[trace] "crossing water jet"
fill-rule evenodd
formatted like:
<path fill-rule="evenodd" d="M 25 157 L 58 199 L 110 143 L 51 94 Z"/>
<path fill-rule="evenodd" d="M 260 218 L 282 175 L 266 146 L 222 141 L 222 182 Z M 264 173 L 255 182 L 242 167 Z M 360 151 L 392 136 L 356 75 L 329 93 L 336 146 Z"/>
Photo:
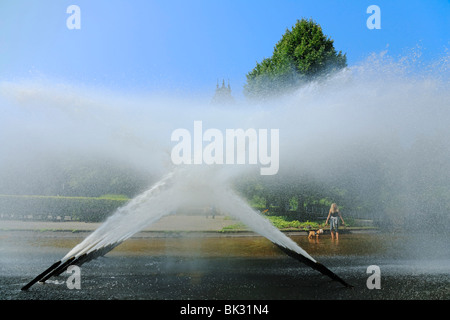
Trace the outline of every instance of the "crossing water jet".
<path fill-rule="evenodd" d="M 6 150 L 0 157 L 5 172 L 24 159 L 33 159 L 21 167 L 37 169 L 19 171 L 8 179 L 0 179 L 0 185 L 10 182 L 6 193 L 37 193 L 29 190 L 43 190 L 42 181 L 52 181 L 57 166 L 49 166 L 51 170 L 45 171 L 35 164 L 40 158 L 32 152 L 35 148 L 50 158 L 68 147 L 71 154 L 85 154 L 92 159 L 99 152 L 103 158 L 131 161 L 145 173 L 149 170 L 153 173 L 171 148 L 169 135 L 177 128 L 186 128 L 199 118 L 206 126 L 225 130 L 229 128 L 280 128 L 280 169 L 277 175 L 260 180 L 269 191 L 296 197 L 305 188 L 319 186 L 321 197 L 336 198 L 348 214 L 352 208 L 362 208 L 361 212 L 391 227 L 398 227 L 408 232 L 414 231 L 414 241 L 402 244 L 411 254 L 419 256 L 429 252 L 440 254 L 436 247 L 447 248 L 449 212 L 450 168 L 448 160 L 450 154 L 448 121 L 450 117 L 449 100 L 448 53 L 441 64 L 431 65 L 428 73 L 413 73 L 400 62 L 390 61 L 386 56 L 370 59 L 323 81 L 314 82 L 300 88 L 290 96 L 256 106 L 250 104 L 220 109 L 200 104 L 177 100 L 133 98 L 125 103 L 126 113 L 115 112 L 111 105 L 122 111 L 121 103 L 103 97 L 83 100 L 89 93 L 69 87 L 61 90 L 50 85 L 41 87 L 18 83 L 0 83 L 1 104 L 12 111 L 0 119 L 2 144 Z M 197 172 L 188 170 L 183 173 L 172 173 L 113 214 L 102 226 L 71 251 L 60 263 L 75 254 L 80 264 L 104 254 L 146 226 L 194 201 L 206 201 L 241 220 L 251 228 L 278 244 L 281 240 L 266 222 L 242 201 L 217 174 L 198 179 Z M 117 139 L 118 128 L 125 128 L 127 140 Z M 285 248 L 293 252 L 299 249 L 283 238 Z M 42 126 L 36 126 L 36 115 L 48 114 L 49 119 L 42 116 Z M 22 182 L 15 192 L 10 191 L 18 182 Z M 77 97 L 75 105 L 67 97 Z M 443 241 L 435 241 L 441 232 Z M 56 178 L 53 185 L 60 186 Z M 296 257 L 305 256 L 302 251 Z M 205 193 L 196 192 L 197 187 Z M 42 172 L 51 174 L 39 176 Z"/>
<path fill-rule="evenodd" d="M 285 253 L 347 287 L 352 286 L 317 261 L 291 239 L 281 232 L 242 199 L 225 183 L 217 177 L 213 178 L 209 175 L 198 176 L 198 171 L 192 172 L 182 169 L 169 173 L 147 191 L 134 198 L 127 204 L 120 208 L 97 229 L 71 250 L 60 260 L 55 263 L 24 286 L 21 290 L 27 290 L 37 282 L 44 282 L 53 276 L 58 275 L 71 265 L 80 265 L 96 258 L 104 255 L 135 234 L 165 216 L 174 213 L 179 209 L 189 205 L 213 203 L 219 211 L 224 212 L 240 220 L 255 232 L 267 238 Z"/>

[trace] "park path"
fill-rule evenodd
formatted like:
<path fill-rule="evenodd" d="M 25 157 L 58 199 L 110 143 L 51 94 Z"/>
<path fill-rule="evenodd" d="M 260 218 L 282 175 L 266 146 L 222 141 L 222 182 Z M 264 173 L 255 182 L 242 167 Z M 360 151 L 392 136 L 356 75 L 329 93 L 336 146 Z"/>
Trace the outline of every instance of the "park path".
<path fill-rule="evenodd" d="M 221 231 L 224 227 L 235 224 L 238 222 L 228 217 L 219 215 L 214 217 L 202 215 L 172 215 L 164 217 L 155 223 L 143 229 L 142 231 L 158 231 L 162 232 L 177 231 L 185 231 L 204 232 Z M 74 221 L 63 221 L 59 222 L 47 221 L 29 221 L 7 220 L 0 220 L 0 231 L 58 231 L 93 231 L 99 227 L 102 223 L 90 223 Z"/>

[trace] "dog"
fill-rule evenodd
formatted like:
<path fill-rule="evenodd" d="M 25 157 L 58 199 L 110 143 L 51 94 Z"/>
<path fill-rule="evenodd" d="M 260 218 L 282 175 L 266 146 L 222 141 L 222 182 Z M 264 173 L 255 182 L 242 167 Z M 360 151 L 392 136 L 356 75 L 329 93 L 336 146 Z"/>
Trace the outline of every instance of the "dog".
<path fill-rule="evenodd" d="M 320 234 L 324 233 L 323 232 L 323 229 L 320 229 L 316 231 L 310 231 L 308 237 L 310 239 L 312 239 L 315 235 L 316 239 L 319 235 Z"/>

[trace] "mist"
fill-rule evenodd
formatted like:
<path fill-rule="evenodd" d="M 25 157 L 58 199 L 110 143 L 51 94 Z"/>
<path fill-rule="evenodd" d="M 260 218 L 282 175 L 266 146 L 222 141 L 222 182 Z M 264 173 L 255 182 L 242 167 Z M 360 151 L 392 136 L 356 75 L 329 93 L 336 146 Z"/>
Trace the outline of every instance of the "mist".
<path fill-rule="evenodd" d="M 403 57 L 393 59 L 384 52 L 370 56 L 364 61 L 329 77 L 306 84 L 289 94 L 264 101 L 254 102 L 243 99 L 232 105 L 211 105 L 214 83 L 210 94 L 199 97 L 163 94 L 158 95 L 141 92 L 119 92 L 106 88 L 90 87 L 48 79 L 36 78 L 0 82 L 0 142 L 2 146 L 0 157 L 0 194 L 64 194 L 68 187 L 64 183 L 68 168 L 73 168 L 78 175 L 80 167 L 99 166 L 105 170 L 104 175 L 112 174 L 139 180 L 138 186 L 125 190 L 89 190 L 89 194 L 116 193 L 128 192 L 130 196 L 137 195 L 174 168 L 169 154 L 174 145 L 170 138 L 173 131 L 178 128 L 192 130 L 194 121 L 201 120 L 205 128 L 230 129 L 280 129 L 280 162 L 278 175 L 264 177 L 259 175 L 259 167 L 254 165 L 220 165 L 209 178 L 226 183 L 249 176 L 268 186 L 281 186 L 289 191 L 289 186 L 312 183 L 327 190 L 335 188 L 346 191 L 336 200 L 369 204 L 363 210 L 371 210 L 391 225 L 430 228 L 448 223 L 447 212 L 450 208 L 450 149 L 449 145 L 450 95 L 448 76 L 448 55 L 417 70 L 415 57 Z M 335 195 L 322 194 L 335 200 Z"/>

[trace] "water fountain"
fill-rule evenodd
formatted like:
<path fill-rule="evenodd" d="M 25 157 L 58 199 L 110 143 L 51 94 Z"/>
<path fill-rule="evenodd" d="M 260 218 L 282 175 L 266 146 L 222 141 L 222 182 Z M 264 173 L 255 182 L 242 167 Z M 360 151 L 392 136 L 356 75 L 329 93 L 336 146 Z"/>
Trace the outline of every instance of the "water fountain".
<path fill-rule="evenodd" d="M 173 213 L 186 206 L 213 203 L 219 211 L 227 213 L 240 220 L 257 233 L 267 238 L 289 255 L 348 287 L 352 286 L 346 282 L 311 256 L 287 236 L 282 233 L 230 189 L 217 175 L 203 175 L 197 170 L 185 170 L 171 172 L 145 192 L 133 199 L 126 205 L 120 208 L 111 216 L 95 231 L 58 261 L 36 277 L 21 289 L 27 290 L 38 281 L 43 283 L 51 277 L 59 275 L 71 265 L 80 265 L 105 254 L 144 228 L 166 215 Z"/>
<path fill-rule="evenodd" d="M 364 62 L 332 77 L 303 87 L 289 96 L 257 105 L 243 103 L 223 108 L 190 101 L 141 97 L 134 100 L 128 97 L 111 99 L 109 93 L 104 95 L 76 87 L 40 84 L 36 82 L 4 82 L 0 84 L 0 100 L 8 111 L 0 121 L 2 144 L 9 152 L 0 155 L 0 164 L 26 158 L 35 160 L 44 153 L 50 158 L 69 151 L 94 157 L 101 155 L 130 162 L 144 171 L 152 171 L 163 178 L 109 217 L 102 226 L 34 280 L 39 281 L 56 274 L 71 264 L 81 264 L 106 253 L 146 226 L 188 204 L 210 202 L 241 221 L 258 234 L 266 237 L 281 249 L 329 276 L 335 277 L 294 242 L 273 227 L 232 190 L 229 183 L 252 166 L 242 166 L 235 173 L 226 166 L 188 166 L 174 170 L 167 157 L 170 152 L 170 135 L 175 128 L 187 127 L 200 118 L 209 128 L 280 128 L 280 170 L 276 177 L 281 183 L 312 176 L 316 184 L 335 184 L 372 205 L 372 209 L 390 225 L 398 229 L 403 227 L 412 232 L 426 228 L 427 234 L 440 234 L 439 238 L 416 234 L 416 240 L 408 244 L 416 255 L 423 248 L 445 247 L 448 235 L 438 226 L 448 226 L 448 180 L 450 150 L 447 142 L 450 135 L 447 123 L 450 118 L 448 80 L 448 57 L 421 73 L 404 67 L 404 59 L 397 63 L 386 57 L 373 56 Z M 121 104 L 128 106 L 126 113 Z"/>

